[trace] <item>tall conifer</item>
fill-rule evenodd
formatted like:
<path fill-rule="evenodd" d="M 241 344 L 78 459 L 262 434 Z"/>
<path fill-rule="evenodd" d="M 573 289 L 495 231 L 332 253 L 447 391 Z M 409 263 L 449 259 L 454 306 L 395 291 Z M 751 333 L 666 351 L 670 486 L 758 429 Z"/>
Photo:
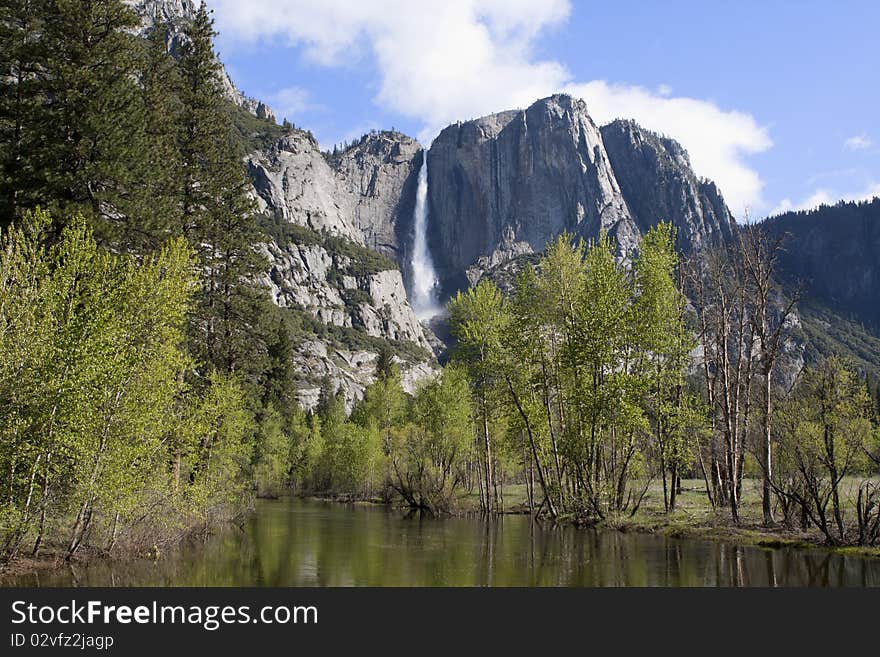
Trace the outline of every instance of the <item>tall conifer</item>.
<path fill-rule="evenodd" d="M 214 23 L 203 3 L 192 22 L 186 27 L 179 60 L 180 82 L 179 96 L 182 108 L 179 148 L 180 168 L 180 200 L 179 213 L 182 231 L 198 250 L 205 277 L 196 315 L 194 342 L 197 354 L 202 361 L 228 372 L 244 370 L 254 381 L 259 375 L 266 349 L 259 337 L 259 323 L 266 301 L 265 291 L 257 286 L 256 279 L 266 265 L 254 248 L 260 237 L 253 204 L 248 195 L 249 184 L 244 165 L 234 139 L 229 103 L 222 90 L 220 65 L 213 51 Z"/>

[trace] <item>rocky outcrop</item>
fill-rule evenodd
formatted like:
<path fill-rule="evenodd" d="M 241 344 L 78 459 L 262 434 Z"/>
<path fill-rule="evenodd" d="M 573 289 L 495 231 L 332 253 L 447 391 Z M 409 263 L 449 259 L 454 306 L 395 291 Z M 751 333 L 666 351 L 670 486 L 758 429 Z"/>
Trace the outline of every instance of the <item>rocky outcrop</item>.
<path fill-rule="evenodd" d="M 697 250 L 728 240 L 735 229 L 735 222 L 715 184 L 711 181 L 698 179 L 692 169 L 688 155 L 678 142 L 643 129 L 633 121 L 617 120 L 601 128 L 601 134 L 611 165 L 638 230 L 643 233 L 661 221 L 671 221 L 676 228 L 679 246 L 683 251 Z"/>
<path fill-rule="evenodd" d="M 276 303 L 297 316 L 304 323 L 298 355 L 301 401 L 308 408 L 316 402 L 322 379 L 328 375 L 351 405 L 371 380 L 377 351 L 386 344 L 394 345 L 408 387 L 436 371 L 433 355 L 443 348 L 431 330 L 421 326 L 406 298 L 418 171 L 428 157 L 429 199 L 428 243 L 441 279 L 441 299 L 487 275 L 506 281 L 563 230 L 588 239 L 607 233 L 616 240 L 619 258 L 627 259 L 636 253 L 641 235 L 662 219 L 676 224 L 682 250 L 701 249 L 729 238 L 736 227 L 715 185 L 695 177 L 686 152 L 675 142 L 647 131 L 629 121 L 616 121 L 600 128 L 593 121 L 583 100 L 556 94 L 521 110 L 506 111 L 445 128 L 426 153 L 414 139 L 393 131 L 371 132 L 340 151 L 323 153 L 311 133 L 295 129 L 250 142 L 248 148 L 260 147 L 246 158 L 256 203 L 274 238 L 263 247 L 272 267 L 265 281 Z M 141 16 L 144 34 L 160 24 L 168 26 L 166 38 L 173 53 L 183 44 L 183 27 L 196 13 L 199 0 L 127 0 Z M 227 96 L 246 112 L 274 122 L 270 108 L 240 93 L 224 71 L 222 80 Z"/>
<path fill-rule="evenodd" d="M 447 292 L 463 283 L 462 275 L 471 267 L 471 278 L 479 273 L 472 269 L 480 258 L 488 257 L 488 265 L 501 263 L 505 257 L 543 249 L 545 243 L 564 230 L 585 236 L 607 231 L 618 238 L 622 253 L 636 246 L 628 210 L 603 145 L 600 131 L 588 114 L 585 103 L 563 94 L 540 100 L 526 110 L 505 112 L 446 127 L 435 140 L 428 154 L 431 248 Z"/>
<path fill-rule="evenodd" d="M 293 130 L 265 150 L 253 153 L 246 159 L 261 211 L 280 221 L 292 223 L 318 231 L 340 235 L 359 244 L 364 244 L 363 234 L 355 225 L 351 207 L 351 199 L 341 192 L 334 172 L 311 135 L 301 130 Z"/>
<path fill-rule="evenodd" d="M 277 306 L 302 309 L 323 323 L 340 327 L 360 329 L 369 336 L 391 340 L 412 342 L 430 354 L 431 346 L 413 310 L 409 305 L 400 271 L 395 269 L 384 270 L 358 275 L 347 274 L 352 268 L 352 258 L 329 250 L 320 244 L 300 244 L 292 243 L 282 246 L 273 241 L 266 244 L 264 248 L 272 267 L 264 280 Z"/>
<path fill-rule="evenodd" d="M 300 405 L 306 410 L 313 410 L 317 405 L 320 397 L 323 380 L 329 379 L 333 388 L 342 392 L 349 412 L 357 401 L 363 398 L 363 390 L 375 380 L 377 352 L 370 350 L 353 350 L 340 347 L 321 339 L 315 338 L 301 343 L 296 349 L 297 373 L 301 383 L 298 393 Z M 395 361 L 401 369 L 401 381 L 403 389 L 412 395 L 425 380 L 435 377 L 439 374 L 439 367 L 435 364 L 424 362 L 413 363 L 395 356 Z"/>
<path fill-rule="evenodd" d="M 408 303 L 401 273 L 396 268 L 364 272 L 353 256 L 333 250 L 328 244 L 288 242 L 284 245 L 273 239 L 262 247 L 272 266 L 264 281 L 275 303 L 298 317 L 308 319 L 301 328 L 305 339 L 296 345 L 296 377 L 301 404 L 308 409 L 316 404 L 323 379 L 328 376 L 334 388 L 342 390 L 349 410 L 374 378 L 376 358 L 382 345 L 390 345 L 396 353 L 406 390 L 412 392 L 421 379 L 436 375 L 437 368 L 428 336 Z"/>
<path fill-rule="evenodd" d="M 146 35 L 158 25 L 167 26 L 166 41 L 172 54 L 177 53 L 184 41 L 183 29 L 187 21 L 192 20 L 201 4 L 201 0 L 125 0 L 136 12 L 141 19 L 141 33 Z M 226 96 L 237 105 L 258 118 L 272 121 L 276 120 L 273 111 L 263 102 L 246 96 L 237 88 L 221 63 L 221 81 Z"/>
<path fill-rule="evenodd" d="M 522 254 L 540 250 L 563 230 L 590 239 L 606 232 L 616 240 L 619 258 L 629 258 L 637 249 L 641 235 L 660 220 L 671 220 L 678 228 L 682 249 L 699 249 L 730 237 L 734 221 L 714 183 L 696 178 L 685 151 L 673 140 L 662 138 L 630 122 L 618 121 L 599 129 L 590 117 L 585 102 L 566 95 L 555 95 L 538 101 L 525 110 L 508 111 L 451 126 L 440 132 L 429 153 L 431 246 L 447 294 L 479 278 L 484 272 Z"/>

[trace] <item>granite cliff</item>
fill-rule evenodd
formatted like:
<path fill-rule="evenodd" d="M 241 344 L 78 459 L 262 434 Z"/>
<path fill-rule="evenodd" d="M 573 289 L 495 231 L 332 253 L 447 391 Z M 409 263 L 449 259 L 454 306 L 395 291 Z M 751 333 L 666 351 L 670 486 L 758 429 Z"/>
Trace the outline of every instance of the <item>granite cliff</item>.
<path fill-rule="evenodd" d="M 231 113 L 248 155 L 245 159 L 253 187 L 252 194 L 269 240 L 259 246 L 270 263 L 264 281 L 274 302 L 292 316 L 298 329 L 296 345 L 297 381 L 300 402 L 306 409 L 315 406 L 324 379 L 343 392 L 349 408 L 373 379 L 377 354 L 390 345 L 400 366 L 405 389 L 412 392 L 420 380 L 437 372 L 433 351 L 437 339 L 420 324 L 409 303 L 399 262 L 407 262 L 402 250 L 406 247 L 421 148 L 415 140 L 394 132 L 371 133 L 339 154 L 323 153 L 309 131 L 277 126 L 272 111 L 262 102 L 247 97 L 237 89 L 223 69 L 221 81 L 226 96 L 235 108 Z M 129 0 L 142 20 L 142 35 L 162 25 L 171 54 L 177 53 L 184 38 L 183 29 L 201 4 L 193 0 Z"/>
<path fill-rule="evenodd" d="M 616 240 L 620 257 L 626 258 L 636 252 L 641 234 L 660 220 L 672 221 L 678 229 L 683 249 L 699 249 L 729 237 L 735 222 L 713 183 L 699 180 L 692 170 L 686 152 L 673 140 L 662 138 L 631 122 L 617 121 L 601 128 L 590 118 L 586 102 L 567 95 L 556 95 L 539 100 L 524 110 L 508 111 L 449 126 L 436 138 L 428 154 L 430 181 L 431 242 L 447 293 L 477 279 L 485 271 L 514 256 L 540 251 L 548 241 L 563 231 L 589 239 L 606 232 Z"/>
<path fill-rule="evenodd" d="M 297 355 L 301 401 L 307 408 L 315 404 L 322 380 L 328 376 L 352 404 L 372 379 L 377 352 L 384 346 L 393 346 L 409 390 L 437 370 L 434 354 L 443 348 L 429 327 L 421 325 L 411 306 L 413 222 L 418 173 L 425 156 L 428 164 L 428 241 L 441 283 L 441 300 L 487 275 L 503 283 L 563 230 L 590 240 L 605 232 L 615 239 L 621 260 L 636 254 L 641 235 L 662 219 L 674 223 L 682 252 L 698 252 L 733 238 L 737 226 L 716 184 L 695 175 L 687 153 L 675 140 L 648 131 L 628 119 L 597 126 L 585 101 L 560 93 L 537 101 L 526 109 L 510 110 L 451 125 L 440 132 L 427 151 L 415 140 L 396 131 L 373 131 L 343 149 L 324 153 L 309 131 L 277 126 L 267 105 L 244 96 L 224 72 L 223 83 L 228 99 L 252 119 L 242 122 L 253 195 L 271 239 L 262 247 L 271 265 L 264 281 L 276 303 L 298 318 L 301 330 Z M 854 216 L 822 221 L 810 216 L 784 215 L 765 222 L 770 231 L 791 233 L 781 264 L 786 282 L 811 281 L 803 305 L 803 336 L 792 341 L 791 369 L 801 362 L 807 337 L 814 352 L 829 351 L 829 328 L 840 312 L 852 317 L 851 328 L 862 323 L 878 328 L 878 222 L 860 216 L 877 212 L 877 200 Z M 170 25 L 167 36 L 172 52 L 180 46 L 181 28 L 197 8 L 193 0 L 132 0 L 147 32 L 158 22 Z M 847 342 L 860 344 L 864 363 L 880 362 L 880 341 L 868 335 L 852 339 L 851 332 L 836 338 L 834 348 L 845 349 Z M 446 328 L 435 320 L 433 326 L 441 334 Z"/>

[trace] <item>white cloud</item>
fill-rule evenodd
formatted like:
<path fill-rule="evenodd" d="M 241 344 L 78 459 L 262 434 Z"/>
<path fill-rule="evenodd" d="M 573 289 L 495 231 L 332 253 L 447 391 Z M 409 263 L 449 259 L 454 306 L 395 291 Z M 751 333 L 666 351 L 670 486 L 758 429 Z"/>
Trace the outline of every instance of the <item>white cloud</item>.
<path fill-rule="evenodd" d="M 310 92 L 302 87 L 292 86 L 280 89 L 267 97 L 266 101 L 274 111 L 279 120 L 285 118 L 293 122 L 302 113 L 314 107 L 310 100 Z"/>
<path fill-rule="evenodd" d="M 379 77 L 375 101 L 383 108 L 420 121 L 424 128 L 418 136 L 425 143 L 447 124 L 506 109 L 526 107 L 538 98 L 563 90 L 584 98 L 593 117 L 600 123 L 618 117 L 633 118 L 647 128 L 665 133 L 681 142 L 689 152 L 696 172 L 718 182 L 733 213 L 741 216 L 747 206 L 761 206 L 762 180 L 744 158 L 772 146 L 766 131 L 747 113 L 723 110 L 710 101 L 672 96 L 672 89 L 663 84 L 654 92 L 636 86 L 611 84 L 601 80 L 584 83 L 575 79 L 561 62 L 535 57 L 534 47 L 543 32 L 564 22 L 570 13 L 569 0 L 448 0 L 444 2 L 417 2 L 413 0 L 255 0 L 209 0 L 227 47 L 235 41 L 277 40 L 302 47 L 307 58 L 323 66 L 353 66 L 368 57 L 378 67 Z"/>
<path fill-rule="evenodd" d="M 816 190 L 800 202 L 793 202 L 790 198 L 786 198 L 779 202 L 776 207 L 771 210 L 768 217 L 790 211 L 812 210 L 822 205 L 832 205 L 841 200 L 856 201 L 870 200 L 876 197 L 880 197 L 880 182 L 872 182 L 860 191 L 848 193 L 839 193 L 824 187 Z"/>
<path fill-rule="evenodd" d="M 848 138 L 844 141 L 844 148 L 851 151 L 864 150 L 870 148 L 872 144 L 872 141 L 866 134 L 862 133 L 862 134 L 853 136 Z"/>

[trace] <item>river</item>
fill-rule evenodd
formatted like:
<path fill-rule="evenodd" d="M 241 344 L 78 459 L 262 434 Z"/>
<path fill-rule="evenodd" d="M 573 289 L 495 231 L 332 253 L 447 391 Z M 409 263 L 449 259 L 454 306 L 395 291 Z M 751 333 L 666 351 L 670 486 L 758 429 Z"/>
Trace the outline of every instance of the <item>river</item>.
<path fill-rule="evenodd" d="M 243 528 L 231 527 L 201 542 L 180 547 L 157 561 L 98 561 L 24 576 L 3 583 L 22 586 L 582 586 L 880 586 L 880 560 L 835 554 L 819 549 L 765 549 L 636 533 L 543 526 L 530 521 L 527 516 L 507 516 L 488 522 L 476 517 L 436 518 L 406 516 L 399 511 L 377 506 L 353 506 L 298 499 L 259 500 L 253 514 Z"/>

